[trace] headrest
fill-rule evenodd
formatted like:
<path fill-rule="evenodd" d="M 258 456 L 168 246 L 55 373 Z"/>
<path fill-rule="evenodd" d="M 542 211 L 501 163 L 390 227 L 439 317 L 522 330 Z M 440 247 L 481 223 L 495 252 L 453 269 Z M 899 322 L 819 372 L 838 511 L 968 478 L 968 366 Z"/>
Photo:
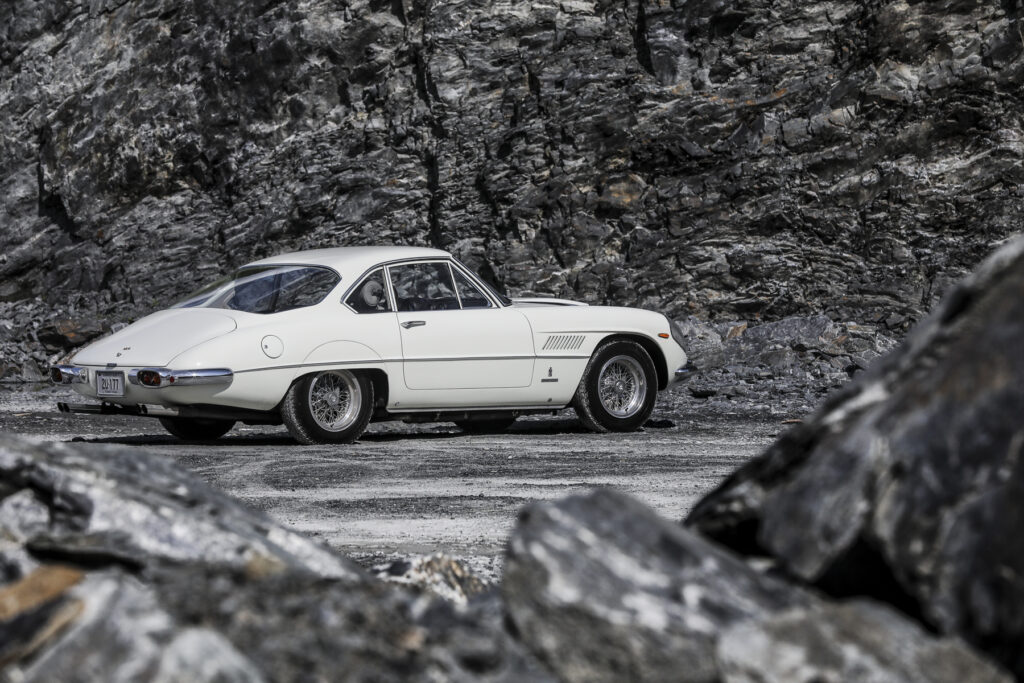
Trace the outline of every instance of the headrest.
<path fill-rule="evenodd" d="M 381 305 L 383 297 L 383 286 L 378 282 L 374 280 L 369 280 L 361 287 L 361 296 L 365 304 L 371 308 L 377 308 Z"/>

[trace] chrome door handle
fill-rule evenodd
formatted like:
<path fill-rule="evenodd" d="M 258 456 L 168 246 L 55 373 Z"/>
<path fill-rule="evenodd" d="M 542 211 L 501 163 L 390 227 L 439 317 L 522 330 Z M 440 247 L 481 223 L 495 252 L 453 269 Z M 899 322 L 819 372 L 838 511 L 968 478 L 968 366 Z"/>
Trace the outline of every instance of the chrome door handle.
<path fill-rule="evenodd" d="M 412 321 L 406 321 L 401 323 L 401 326 L 406 329 L 412 328 L 413 327 L 417 327 L 426 325 L 426 321 L 420 320 L 414 320 Z"/>

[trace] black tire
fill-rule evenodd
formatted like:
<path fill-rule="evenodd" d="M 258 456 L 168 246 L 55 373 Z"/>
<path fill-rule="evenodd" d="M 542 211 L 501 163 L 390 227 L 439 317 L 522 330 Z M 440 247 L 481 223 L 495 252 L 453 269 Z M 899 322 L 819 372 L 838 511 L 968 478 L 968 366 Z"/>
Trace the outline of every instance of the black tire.
<path fill-rule="evenodd" d="M 161 424 L 170 434 L 187 441 L 209 441 L 218 439 L 229 431 L 236 423 L 232 420 L 196 418 L 180 418 L 162 417 L 158 419 Z"/>
<path fill-rule="evenodd" d="M 281 409 L 281 416 L 290 434 L 301 444 L 350 443 L 355 441 L 365 430 L 373 414 L 373 384 L 366 375 L 344 370 L 333 370 L 308 375 L 295 382 L 285 396 Z M 341 402 L 337 405 L 329 405 L 328 398 L 335 387 L 338 391 L 334 399 Z M 337 428 L 327 425 L 336 410 L 342 412 L 335 421 Z"/>
<path fill-rule="evenodd" d="M 475 434 L 495 434 L 504 432 L 516 421 L 516 417 L 507 417 L 503 418 L 497 418 L 477 420 L 466 420 L 456 421 L 455 424 L 466 433 Z"/>
<path fill-rule="evenodd" d="M 649 354 L 639 343 L 627 340 L 613 340 L 604 343 L 598 347 L 588 362 L 573 400 L 574 409 L 584 426 L 595 432 L 623 432 L 634 431 L 646 423 L 652 412 L 656 402 L 658 389 L 656 368 Z M 606 400 L 602 399 L 599 383 L 613 381 L 615 377 L 622 377 L 617 393 L 613 385 L 606 385 Z M 617 404 L 619 399 L 623 401 L 622 405 Z"/>

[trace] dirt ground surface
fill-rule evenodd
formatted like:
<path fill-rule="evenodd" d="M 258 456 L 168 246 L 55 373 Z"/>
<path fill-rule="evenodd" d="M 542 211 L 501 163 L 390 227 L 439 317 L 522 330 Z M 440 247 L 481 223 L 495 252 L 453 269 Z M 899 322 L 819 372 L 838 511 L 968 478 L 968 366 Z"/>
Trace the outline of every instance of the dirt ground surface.
<path fill-rule="evenodd" d="M 769 411 L 699 405 L 679 392 L 663 393 L 650 423 L 640 432 L 625 434 L 592 434 L 581 428 L 570 409 L 555 416 L 521 418 L 508 432 L 498 435 L 467 435 L 451 424 L 376 423 L 357 443 L 345 446 L 301 446 L 292 441 L 284 427 L 238 425 L 217 443 L 187 443 L 168 435 L 154 418 L 60 414 L 55 402 L 80 400 L 67 387 L 7 385 L 0 389 L 0 432 L 37 440 L 123 444 L 165 454 L 210 483 L 289 527 L 309 535 L 369 566 L 396 557 L 443 552 L 463 560 L 486 581 L 499 575 L 504 542 L 520 508 L 531 501 L 556 498 L 595 487 L 608 486 L 633 494 L 669 519 L 681 519 L 694 503 L 732 471 L 767 445 L 785 428 L 781 421 L 790 416 Z"/>

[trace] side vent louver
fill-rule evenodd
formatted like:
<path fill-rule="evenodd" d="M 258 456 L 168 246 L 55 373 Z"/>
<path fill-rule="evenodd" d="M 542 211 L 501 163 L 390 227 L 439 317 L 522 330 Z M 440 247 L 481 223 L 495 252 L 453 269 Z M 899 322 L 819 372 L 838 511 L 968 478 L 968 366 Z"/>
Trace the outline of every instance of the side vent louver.
<path fill-rule="evenodd" d="M 555 351 L 578 350 L 583 344 L 585 337 L 584 335 L 553 335 L 548 337 L 542 349 L 545 351 Z"/>

